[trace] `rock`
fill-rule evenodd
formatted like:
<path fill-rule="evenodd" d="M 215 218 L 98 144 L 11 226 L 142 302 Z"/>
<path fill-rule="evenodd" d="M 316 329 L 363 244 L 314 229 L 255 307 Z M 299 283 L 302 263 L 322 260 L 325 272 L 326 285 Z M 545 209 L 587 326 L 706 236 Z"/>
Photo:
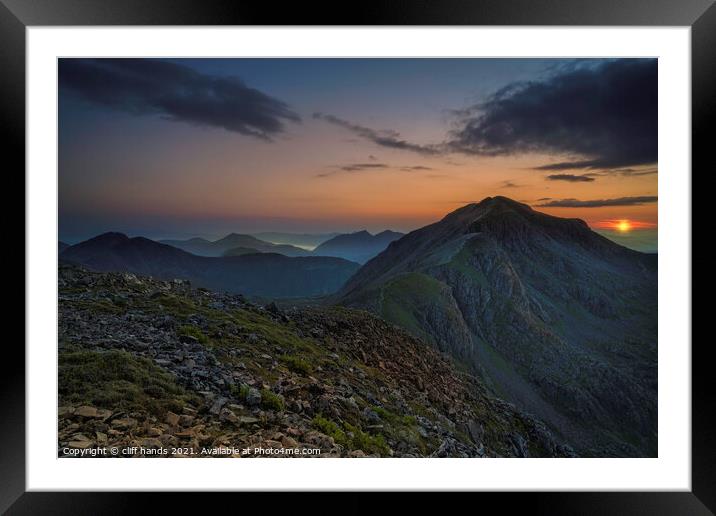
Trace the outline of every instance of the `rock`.
<path fill-rule="evenodd" d="M 193 427 L 188 429 L 185 429 L 174 434 L 176 437 L 184 439 L 191 439 L 195 434 Z"/>
<path fill-rule="evenodd" d="M 97 409 L 97 412 L 95 417 L 100 419 L 104 421 L 109 418 L 112 414 L 112 411 L 107 409 Z"/>
<path fill-rule="evenodd" d="M 527 447 L 527 443 L 525 439 L 522 435 L 518 434 L 512 434 L 511 439 L 517 456 L 520 457 L 526 458 L 530 456 L 529 451 Z"/>
<path fill-rule="evenodd" d="M 484 427 L 475 420 L 471 420 L 468 424 L 468 432 L 474 443 L 478 444 L 482 441 L 484 433 Z"/>
<path fill-rule="evenodd" d="M 137 423 L 137 419 L 126 417 L 128 418 L 123 418 L 112 420 L 111 424 L 114 429 L 121 430 L 128 430 L 136 427 Z"/>
<path fill-rule="evenodd" d="M 181 343 L 190 344 L 199 344 L 199 340 L 195 337 L 191 335 L 182 335 L 178 338 Z"/>
<path fill-rule="evenodd" d="M 159 439 L 153 438 L 145 438 L 140 441 L 140 445 L 141 447 L 154 449 L 158 448 L 162 448 L 162 443 Z"/>
<path fill-rule="evenodd" d="M 176 414 L 170 411 L 166 415 L 165 420 L 169 425 L 173 426 L 177 426 L 179 423 L 179 415 Z"/>
<path fill-rule="evenodd" d="M 81 406 L 75 409 L 74 414 L 75 415 L 87 418 L 92 418 L 97 417 L 97 409 L 94 407 L 84 405 L 86 406 Z"/>
<path fill-rule="evenodd" d="M 233 411 L 230 410 L 225 408 L 221 411 L 220 416 L 220 420 L 229 422 L 233 424 L 238 424 L 240 423 L 239 418 L 235 415 Z"/>
<path fill-rule="evenodd" d="M 366 407 L 363 412 L 363 418 L 367 420 L 370 423 L 376 424 L 381 422 L 381 419 L 379 415 L 373 410 L 367 407 Z"/>
<path fill-rule="evenodd" d="M 352 451 L 348 454 L 348 457 L 355 458 L 361 458 L 366 456 L 366 454 L 361 450 L 357 449 Z"/>
<path fill-rule="evenodd" d="M 158 437 L 162 435 L 163 433 L 161 429 L 154 427 L 149 427 L 146 432 L 147 436 L 152 437 Z"/>
<path fill-rule="evenodd" d="M 261 402 L 261 392 L 254 388 L 250 388 L 248 393 L 246 397 L 246 401 L 247 405 L 252 406 L 258 406 Z"/>
<path fill-rule="evenodd" d="M 219 415 L 223 407 L 228 401 L 228 399 L 220 396 L 220 397 L 216 398 L 209 411 L 211 414 L 215 415 Z M 260 396 L 259 394 L 259 398 L 260 400 Z"/>
<path fill-rule="evenodd" d="M 75 408 L 71 406 L 64 406 L 58 408 L 58 417 L 63 418 L 61 417 L 66 417 L 70 416 L 74 414 Z"/>
<path fill-rule="evenodd" d="M 93 442 L 89 440 L 74 440 L 76 441 L 71 441 L 68 443 L 68 447 L 78 449 L 86 449 L 94 446 Z"/>
<path fill-rule="evenodd" d="M 299 445 L 298 444 L 296 440 L 288 436 L 283 436 L 280 440 L 282 445 L 287 448 L 295 448 Z"/>
<path fill-rule="evenodd" d="M 239 415 L 238 420 L 241 424 L 251 424 L 258 423 L 260 420 L 257 418 L 249 416 L 240 416 Z"/>
<path fill-rule="evenodd" d="M 188 427 L 192 425 L 194 421 L 194 416 L 186 415 L 184 414 L 179 417 L 179 425 L 183 427 Z"/>

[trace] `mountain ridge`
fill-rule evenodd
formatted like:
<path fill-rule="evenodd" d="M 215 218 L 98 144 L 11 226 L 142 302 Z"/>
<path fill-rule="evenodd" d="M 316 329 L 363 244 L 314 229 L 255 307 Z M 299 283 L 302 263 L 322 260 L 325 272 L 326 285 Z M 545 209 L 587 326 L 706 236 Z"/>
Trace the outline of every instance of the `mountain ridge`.
<path fill-rule="evenodd" d="M 395 232 L 388 229 L 374 235 L 365 230 L 361 230 L 353 233 L 341 234 L 331 239 L 324 242 L 314 249 L 313 255 L 334 256 L 343 258 L 360 263 L 365 263 L 385 249 L 390 243 L 402 237 L 403 233 Z"/>
<path fill-rule="evenodd" d="M 583 220 L 553 217 L 505 197 L 490 197 L 451 212 L 439 221 L 409 233 L 362 266 L 332 299 L 345 306 L 367 309 L 449 353 L 476 371 L 504 398 L 545 420 L 580 452 L 587 455 L 650 456 L 656 452 L 656 257 L 627 249 L 593 232 Z"/>

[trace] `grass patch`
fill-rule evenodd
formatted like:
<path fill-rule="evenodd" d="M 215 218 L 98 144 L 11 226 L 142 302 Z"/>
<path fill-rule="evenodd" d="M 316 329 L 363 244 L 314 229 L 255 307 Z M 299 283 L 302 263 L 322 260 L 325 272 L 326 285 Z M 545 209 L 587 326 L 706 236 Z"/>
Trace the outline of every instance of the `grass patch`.
<path fill-rule="evenodd" d="M 359 427 L 346 422 L 343 428 L 333 421 L 329 420 L 319 414 L 312 421 L 313 426 L 325 434 L 333 438 L 336 443 L 350 450 L 359 449 L 369 454 L 377 454 L 382 456 L 386 456 L 390 454 L 390 449 L 382 435 L 372 435 L 365 432 Z"/>
<path fill-rule="evenodd" d="M 118 306 L 109 299 L 94 299 L 92 300 L 73 300 L 67 302 L 74 304 L 81 309 L 96 312 L 117 315 L 125 312 L 125 306 Z"/>
<path fill-rule="evenodd" d="M 285 403 L 282 397 L 278 395 L 267 389 L 261 389 L 261 406 L 265 409 L 269 409 L 279 411 L 283 411 L 285 407 Z"/>
<path fill-rule="evenodd" d="M 246 310 L 238 310 L 231 315 L 234 322 L 243 327 L 244 331 L 248 333 L 254 333 L 263 338 L 271 344 L 276 345 L 284 349 L 302 352 L 306 354 L 313 354 L 318 352 L 317 346 L 308 340 L 300 337 L 288 329 L 266 317 L 256 313 Z"/>
<path fill-rule="evenodd" d="M 233 396 L 242 401 L 245 401 L 249 395 L 250 387 L 246 384 L 237 385 L 232 383 L 229 387 L 230 392 Z"/>
<path fill-rule="evenodd" d="M 59 392 L 60 402 L 64 404 L 88 404 L 102 408 L 129 410 L 147 410 L 154 415 L 163 416 L 167 410 L 180 411 L 187 402 L 196 402 L 199 398 L 188 393 L 176 383 L 174 378 L 147 359 L 136 357 L 124 351 L 75 351 L 59 354 Z"/>
<path fill-rule="evenodd" d="M 407 415 L 403 416 L 400 416 L 382 407 L 372 406 L 372 410 L 376 412 L 384 421 L 393 425 L 413 426 L 417 423 L 415 417 Z"/>
<path fill-rule="evenodd" d="M 312 374 L 313 370 L 312 366 L 309 362 L 302 358 L 297 356 L 289 355 L 281 355 L 280 359 L 290 370 L 305 376 Z"/>
<path fill-rule="evenodd" d="M 179 328 L 178 332 L 180 336 L 190 336 L 195 338 L 202 344 L 207 344 L 209 341 L 208 337 L 197 327 L 193 325 L 184 325 Z"/>
<path fill-rule="evenodd" d="M 434 342 L 433 338 L 425 332 L 421 324 L 419 315 L 434 306 L 440 306 L 445 295 L 444 290 L 448 288 L 445 284 L 427 275 L 420 273 L 405 273 L 396 277 L 385 284 L 382 291 L 382 303 L 380 309 L 383 319 L 404 328 L 427 342 Z"/>

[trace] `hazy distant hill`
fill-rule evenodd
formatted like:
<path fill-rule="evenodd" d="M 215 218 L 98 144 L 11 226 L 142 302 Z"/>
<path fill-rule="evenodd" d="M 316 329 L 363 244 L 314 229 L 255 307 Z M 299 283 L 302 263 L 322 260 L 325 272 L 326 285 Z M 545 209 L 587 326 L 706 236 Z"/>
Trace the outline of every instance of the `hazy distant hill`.
<path fill-rule="evenodd" d="M 436 223 L 407 234 L 361 268 L 342 289 L 337 298 L 344 305 L 368 309 L 455 356 L 481 375 L 499 396 L 546 421 L 583 455 L 656 456 L 657 448 L 657 285 L 656 256 L 629 250 L 593 232 L 582 220 L 552 217 L 504 197 L 494 197 L 458 209 Z"/>
<path fill-rule="evenodd" d="M 375 235 L 370 234 L 368 231 L 363 230 L 355 233 L 339 235 L 325 242 L 317 247 L 314 251 L 314 255 L 340 257 L 360 263 L 366 262 L 381 252 L 392 242 L 402 237 L 405 234 L 387 230 Z"/>
<path fill-rule="evenodd" d="M 278 232 L 264 232 L 251 235 L 264 241 L 276 244 L 287 244 L 300 247 L 313 249 L 324 242 L 340 234 L 341 233 L 311 234 L 285 233 Z"/>
<path fill-rule="evenodd" d="M 186 240 L 161 240 L 160 243 L 170 245 L 177 248 L 199 256 L 217 257 L 222 256 L 229 250 L 239 248 L 252 249 L 260 253 L 278 253 L 287 256 L 310 256 L 311 252 L 291 245 L 278 245 L 263 241 L 250 235 L 231 233 L 225 237 L 215 241 L 211 241 L 201 238 L 194 238 Z"/>
<path fill-rule="evenodd" d="M 300 297 L 324 295 L 334 292 L 357 270 L 358 265 L 343 259 L 324 257 L 288 257 L 278 254 L 271 253 L 226 257 L 207 257 L 197 256 L 171 246 L 140 237 L 130 238 L 120 233 L 107 233 L 69 247 L 61 253 L 60 259 L 84 265 L 97 271 L 127 271 L 167 279 L 177 278 L 190 280 L 195 285 L 221 291 L 268 297 Z"/>
<path fill-rule="evenodd" d="M 60 252 L 60 253 L 70 246 L 70 245 L 64 242 L 60 241 L 58 241 L 58 252 Z"/>

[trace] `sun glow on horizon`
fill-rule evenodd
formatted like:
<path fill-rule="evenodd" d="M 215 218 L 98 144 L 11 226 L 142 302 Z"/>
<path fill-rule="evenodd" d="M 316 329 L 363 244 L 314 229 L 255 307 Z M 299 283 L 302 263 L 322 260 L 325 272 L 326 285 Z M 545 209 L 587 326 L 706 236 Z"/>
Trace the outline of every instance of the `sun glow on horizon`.
<path fill-rule="evenodd" d="M 612 220 L 604 220 L 593 223 L 591 227 L 602 229 L 617 231 L 621 233 L 627 233 L 633 230 L 644 229 L 652 229 L 657 227 L 656 223 L 645 222 L 626 219 L 614 219 Z"/>

